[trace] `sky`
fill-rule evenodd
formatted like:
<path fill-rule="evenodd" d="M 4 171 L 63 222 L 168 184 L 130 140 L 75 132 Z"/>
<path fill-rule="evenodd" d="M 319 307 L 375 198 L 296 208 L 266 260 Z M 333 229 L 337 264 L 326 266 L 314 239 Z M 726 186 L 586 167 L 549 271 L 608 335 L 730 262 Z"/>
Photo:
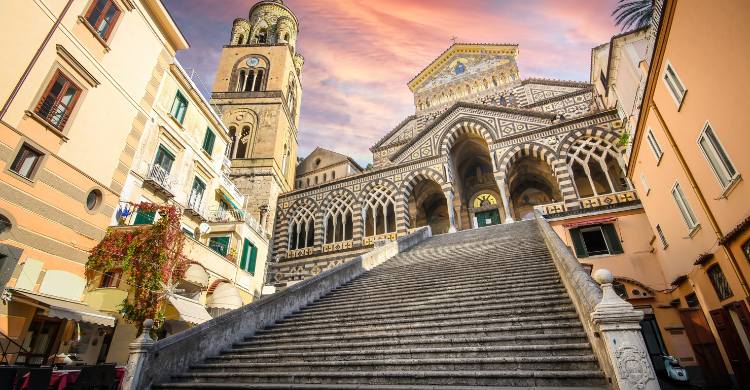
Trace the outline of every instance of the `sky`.
<path fill-rule="evenodd" d="M 305 59 L 301 80 L 303 89 L 298 133 L 299 157 L 305 157 L 318 146 L 350 156 L 364 166 L 373 160 L 369 148 L 408 116 L 414 114 L 413 96 L 406 84 L 449 47 L 455 35 L 458 43 L 519 44 L 518 64 L 521 78 L 531 77 L 589 82 L 591 48 L 606 42 L 620 31 L 611 15 L 618 0 L 339 0 L 285 0 L 284 4 L 294 12 L 300 23 L 297 50 Z M 177 57 L 184 68 L 194 68 L 208 90 L 212 89 L 223 45 L 229 44 L 233 19 L 247 17 L 254 0 L 163 0 L 190 44 L 190 49 L 178 52 Z"/>

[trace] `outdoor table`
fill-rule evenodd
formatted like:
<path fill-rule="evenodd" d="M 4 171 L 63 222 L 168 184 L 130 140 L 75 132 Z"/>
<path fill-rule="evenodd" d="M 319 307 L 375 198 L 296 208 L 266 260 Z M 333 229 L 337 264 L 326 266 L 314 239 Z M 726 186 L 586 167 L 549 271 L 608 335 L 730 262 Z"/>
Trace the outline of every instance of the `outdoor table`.
<path fill-rule="evenodd" d="M 69 385 L 73 385 L 80 374 L 80 370 L 61 370 L 57 371 L 53 371 L 50 383 L 50 389 L 62 390 Z M 115 388 L 120 390 L 121 380 L 124 375 L 126 367 L 116 367 L 115 372 L 116 384 Z M 24 383 L 21 389 L 24 390 L 28 388 L 29 380 L 29 373 L 24 376 Z"/>

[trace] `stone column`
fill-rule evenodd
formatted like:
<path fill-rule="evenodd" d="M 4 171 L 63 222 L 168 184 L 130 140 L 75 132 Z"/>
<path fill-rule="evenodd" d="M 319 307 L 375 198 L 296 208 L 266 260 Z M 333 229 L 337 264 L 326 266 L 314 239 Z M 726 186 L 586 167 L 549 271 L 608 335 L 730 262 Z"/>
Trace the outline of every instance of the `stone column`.
<path fill-rule="evenodd" d="M 506 192 L 505 184 L 505 180 L 502 179 L 497 181 L 501 196 L 501 198 L 506 216 L 504 223 L 513 223 L 514 221 L 511 215 L 510 210 L 509 204 Z"/>
<path fill-rule="evenodd" d="M 122 380 L 121 390 L 137 390 L 137 388 L 145 358 L 152 347 L 154 343 L 149 334 L 153 325 L 153 320 L 147 319 L 143 325 L 143 333 L 129 345 L 130 353 L 125 374 Z"/>
<path fill-rule="evenodd" d="M 614 291 L 612 285 L 613 277 L 610 271 L 603 268 L 594 273 L 593 277 L 601 286 L 603 293 L 602 300 L 591 314 L 591 318 L 605 342 L 607 350 L 607 354 L 611 360 L 614 369 L 617 382 L 614 388 L 622 390 L 660 390 L 645 343 L 642 336 L 640 322 L 643 318 L 643 312 L 634 310 L 631 304 L 621 299 Z"/>
<path fill-rule="evenodd" d="M 455 225 L 455 219 L 453 205 L 453 191 L 449 188 L 444 192 L 447 202 L 447 207 L 449 214 L 450 226 L 449 233 L 453 233 L 457 232 Z"/>
<path fill-rule="evenodd" d="M 456 215 L 456 218 L 458 222 L 457 224 L 458 226 L 458 230 L 463 230 L 462 223 L 461 212 L 461 208 L 459 205 L 458 207 L 454 207 L 454 215 Z"/>

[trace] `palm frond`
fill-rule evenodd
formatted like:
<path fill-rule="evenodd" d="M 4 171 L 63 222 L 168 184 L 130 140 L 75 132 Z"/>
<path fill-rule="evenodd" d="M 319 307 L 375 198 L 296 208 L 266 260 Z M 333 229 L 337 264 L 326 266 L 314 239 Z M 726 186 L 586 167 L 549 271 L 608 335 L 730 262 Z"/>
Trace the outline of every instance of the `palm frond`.
<path fill-rule="evenodd" d="M 654 9 L 652 0 L 618 0 L 619 5 L 613 12 L 611 16 L 615 16 L 616 26 L 622 25 L 621 31 L 633 28 L 639 29 L 648 26 L 651 22 Z"/>

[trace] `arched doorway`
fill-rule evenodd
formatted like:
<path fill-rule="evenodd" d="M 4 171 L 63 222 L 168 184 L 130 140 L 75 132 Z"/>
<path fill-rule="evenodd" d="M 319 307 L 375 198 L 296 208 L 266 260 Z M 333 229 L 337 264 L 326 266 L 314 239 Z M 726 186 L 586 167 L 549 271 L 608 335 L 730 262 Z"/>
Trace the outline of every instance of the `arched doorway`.
<path fill-rule="evenodd" d="M 554 172 L 547 163 L 539 158 L 531 156 L 523 156 L 514 162 L 508 173 L 508 184 L 510 209 L 515 220 L 533 219 L 533 207 L 562 201 L 562 196 Z"/>
<path fill-rule="evenodd" d="M 466 210 L 463 226 L 474 228 L 500 224 L 504 217 L 498 185 L 494 177 L 493 163 L 487 142 L 481 135 L 473 133 L 467 133 L 458 137 L 454 142 L 449 153 L 449 159 L 453 168 L 454 177 L 454 188 L 458 188 L 461 210 Z"/>
<path fill-rule="evenodd" d="M 448 233 L 450 229 L 450 214 L 448 208 L 447 200 L 440 186 L 435 181 L 425 179 L 419 181 L 414 187 L 409 196 L 408 205 L 411 229 L 430 225 L 433 235 Z"/>

